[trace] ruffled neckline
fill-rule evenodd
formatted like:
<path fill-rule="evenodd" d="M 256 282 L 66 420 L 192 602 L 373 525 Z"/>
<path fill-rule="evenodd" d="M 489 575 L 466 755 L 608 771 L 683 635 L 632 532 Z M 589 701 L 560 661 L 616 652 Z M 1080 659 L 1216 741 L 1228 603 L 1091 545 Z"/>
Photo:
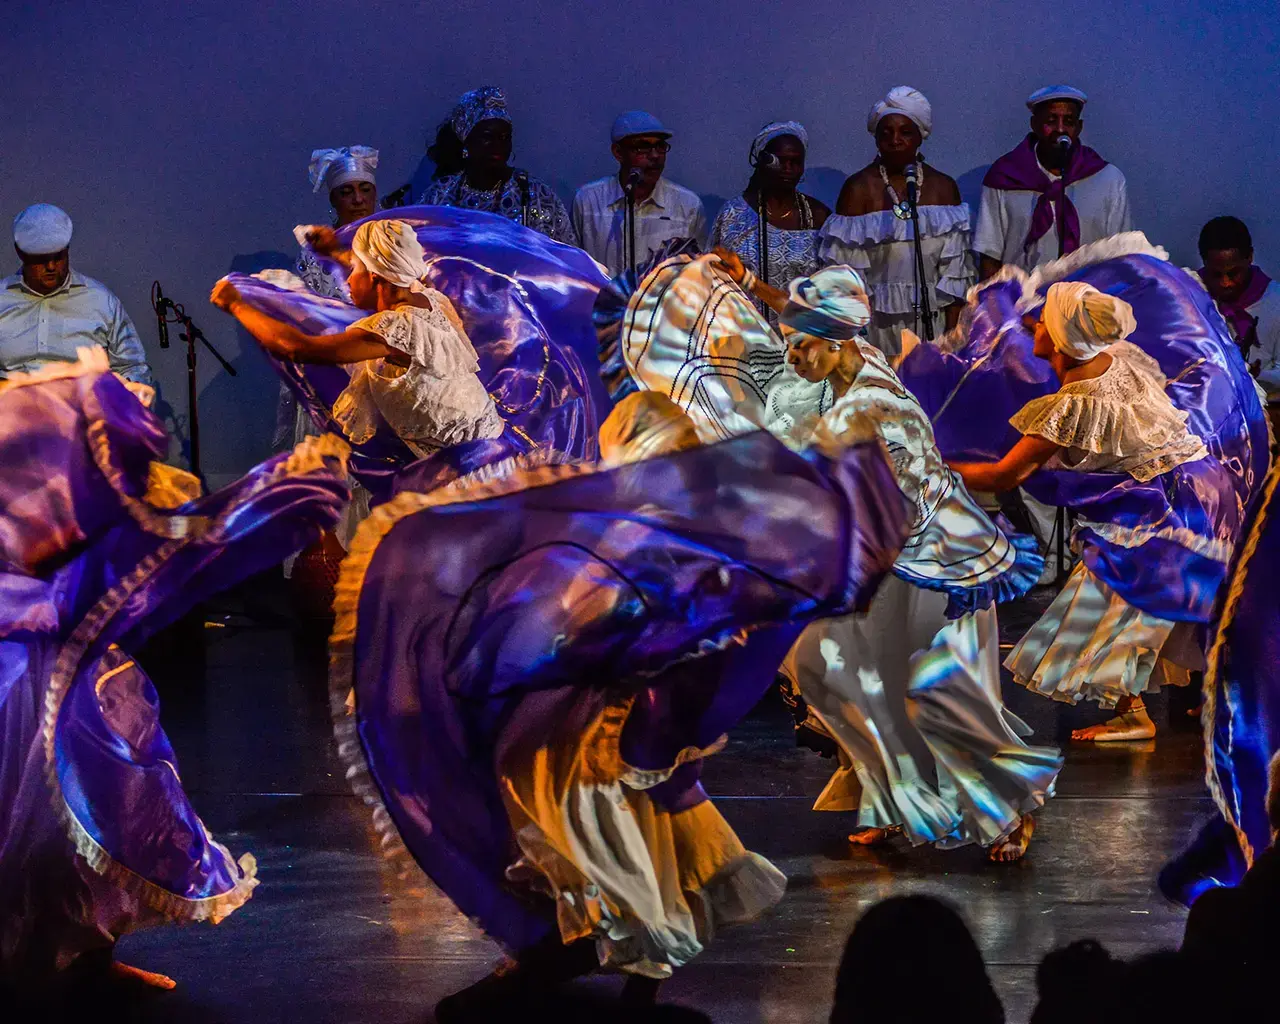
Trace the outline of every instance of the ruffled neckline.
<path fill-rule="evenodd" d="M 850 245 L 870 245 L 893 241 L 907 241 L 912 239 L 909 222 L 896 217 L 890 209 L 853 216 L 832 214 L 821 229 L 822 234 Z M 969 231 L 971 226 L 971 212 L 966 203 L 955 205 L 922 205 L 918 208 L 922 237 L 936 237 L 956 231 Z"/>

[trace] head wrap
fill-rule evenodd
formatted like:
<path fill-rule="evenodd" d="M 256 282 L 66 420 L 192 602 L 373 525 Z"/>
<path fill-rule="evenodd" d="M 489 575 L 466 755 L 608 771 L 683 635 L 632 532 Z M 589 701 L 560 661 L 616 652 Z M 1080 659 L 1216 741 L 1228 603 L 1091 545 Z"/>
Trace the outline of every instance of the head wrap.
<path fill-rule="evenodd" d="M 780 316 L 780 323 L 796 331 L 832 341 L 851 340 L 871 319 L 869 300 L 862 279 L 853 269 L 845 265 L 836 265 L 821 269 L 808 277 L 802 277 L 792 281 L 789 290 L 789 301 Z"/>
<path fill-rule="evenodd" d="M 406 222 L 393 219 L 365 221 L 356 231 L 352 241 L 352 251 L 370 273 L 391 283 L 419 293 L 427 290 L 420 279 L 426 270 L 424 251 L 413 230 Z"/>
<path fill-rule="evenodd" d="M 318 192 L 323 189 L 327 192 L 352 181 L 366 181 L 377 185 L 374 171 L 378 163 L 378 150 L 359 145 L 334 149 L 317 149 L 312 152 L 308 172 L 313 191 Z"/>
<path fill-rule="evenodd" d="M 458 140 L 464 142 L 479 122 L 491 119 L 511 121 L 505 97 L 501 89 L 495 86 L 486 86 L 464 93 L 450 114 L 450 123 Z"/>
<path fill-rule="evenodd" d="M 930 136 L 932 127 L 932 112 L 931 105 L 925 96 L 916 89 L 906 86 L 898 86 L 890 89 L 884 99 L 876 103 L 871 109 L 868 116 L 868 131 L 874 134 L 880 122 L 886 115 L 897 114 L 908 117 L 919 128 L 922 138 L 926 139 Z"/>
<path fill-rule="evenodd" d="M 61 209 L 50 204 L 37 203 L 28 207 L 18 214 L 13 223 L 13 240 L 18 249 L 29 255 L 47 255 L 61 252 L 68 247 L 72 238 L 73 228 L 71 217 Z"/>
<path fill-rule="evenodd" d="M 663 454 L 697 447 L 700 443 L 693 421 L 675 402 L 661 392 L 645 390 L 631 393 L 619 401 L 601 426 L 599 434 L 600 459 L 608 465 L 620 465 Z"/>
<path fill-rule="evenodd" d="M 1083 282 L 1061 282 L 1051 285 L 1047 292 L 1043 313 L 1043 321 L 1056 350 L 1076 360 L 1090 360 L 1110 346 L 1128 337 L 1137 328 L 1132 308 L 1125 300 L 1105 293 Z"/>
<path fill-rule="evenodd" d="M 1058 100 L 1066 100 L 1076 102 L 1082 107 L 1087 103 L 1088 96 L 1082 91 L 1069 85 L 1054 85 L 1042 88 L 1036 91 L 1029 96 L 1026 102 L 1027 108 L 1033 111 L 1041 104 Z"/>
<path fill-rule="evenodd" d="M 755 137 L 750 145 L 749 160 L 751 165 L 755 166 L 760 155 L 768 144 L 774 139 L 788 135 L 796 137 L 807 152 L 808 145 L 808 137 L 806 129 L 797 121 L 775 121 L 765 125 Z"/>

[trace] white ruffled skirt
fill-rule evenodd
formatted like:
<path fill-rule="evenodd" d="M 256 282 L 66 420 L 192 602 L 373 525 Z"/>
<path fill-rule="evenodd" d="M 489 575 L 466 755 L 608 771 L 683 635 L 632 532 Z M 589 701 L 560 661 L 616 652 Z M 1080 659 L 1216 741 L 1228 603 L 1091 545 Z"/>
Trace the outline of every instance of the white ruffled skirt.
<path fill-rule="evenodd" d="M 1018 683 L 1041 695 L 1069 703 L 1092 699 L 1104 708 L 1113 708 L 1120 698 L 1135 696 L 1169 683 L 1182 684 L 1189 680 L 1188 671 L 1203 667 L 1202 654 L 1194 643 L 1183 642 L 1189 630 L 1141 611 L 1124 600 L 1082 564 L 1078 563 L 1056 598 L 1004 661 Z"/>
<path fill-rule="evenodd" d="M 1057 748 L 1028 746 L 1021 737 L 1031 731 L 1004 707 L 1000 696 L 997 616 L 993 607 L 949 621 L 944 615 L 948 596 L 889 577 L 878 592 L 867 615 L 820 621 L 809 627 L 789 655 L 783 669 L 839 747 L 840 766 L 814 805 L 816 810 L 857 811 L 859 827 L 901 828 L 913 844 L 934 843 L 945 849 L 970 843 L 988 846 L 1016 829 L 1022 815 L 1041 806 L 1051 794 L 1063 760 Z"/>

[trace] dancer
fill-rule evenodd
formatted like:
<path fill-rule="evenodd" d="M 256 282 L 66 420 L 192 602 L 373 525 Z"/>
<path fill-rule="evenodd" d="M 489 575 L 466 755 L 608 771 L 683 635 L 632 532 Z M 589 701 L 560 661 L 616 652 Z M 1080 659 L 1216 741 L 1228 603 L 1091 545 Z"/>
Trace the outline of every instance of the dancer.
<path fill-rule="evenodd" d="M 333 409 L 333 417 L 351 441 L 359 443 L 372 439 L 381 416 L 417 456 L 460 442 L 499 437 L 504 425 L 476 373 L 479 368 L 475 352 L 450 301 L 422 283 L 424 253 L 409 225 L 397 220 L 373 220 L 357 229 L 349 252 L 333 250 L 335 257 L 352 262 L 348 285 L 354 304 L 374 313 L 337 334 L 311 335 L 248 306 L 230 280 L 217 283 L 209 301 L 230 313 L 274 355 L 295 361 L 333 364 L 360 363 Z"/>
<path fill-rule="evenodd" d="M 82 350 L 81 361 L 11 378 L 0 387 L 0 455 L 6 467 L 4 500 L 0 502 L 0 570 L 5 598 L 0 609 L 0 902 L 0 981 L 50 999 L 75 975 L 88 980 L 102 971 L 150 986 L 173 988 L 170 978 L 110 963 L 115 940 L 132 929 L 166 921 L 220 921 L 245 902 L 258 882 L 252 855 L 235 858 L 208 833 L 183 791 L 151 683 L 127 652 L 199 602 L 279 561 L 281 551 L 295 551 L 333 523 L 345 498 L 345 446 L 335 438 L 310 439 L 295 451 L 274 458 L 224 490 L 202 497 L 196 478 L 160 463 L 168 445 L 162 426 L 109 371 L 106 352 Z"/>
<path fill-rule="evenodd" d="M 816 438 L 838 438 L 861 422 L 874 429 L 889 451 L 897 480 L 912 509 L 909 539 L 867 614 L 825 620 L 809 627 L 789 655 L 784 669 L 808 707 L 839 746 L 840 767 L 814 805 L 817 810 L 857 810 L 860 829 L 850 840 L 865 845 L 903 831 L 914 845 L 931 842 L 945 849 L 974 842 L 989 848 L 992 861 L 1014 861 L 1024 856 L 1034 830 L 1032 813 L 1051 795 L 1062 760 L 1055 747 L 1030 747 L 1019 737 L 1031 731 L 1004 708 L 1000 694 L 996 602 L 1018 596 L 1033 585 L 1043 565 L 1032 538 L 1006 536 L 979 508 L 937 452 L 928 418 L 877 348 L 856 337 L 871 317 L 863 282 L 851 268 L 836 265 L 791 283 L 788 294 L 750 278 L 733 254 L 718 252 L 727 273 L 779 312 L 792 368 L 810 383 L 830 382 L 836 397 L 834 406 L 819 419 L 783 426 L 780 432 L 793 447 L 805 447 Z"/>
<path fill-rule="evenodd" d="M 1022 484 L 1038 499 L 1073 508 L 1079 516 L 1074 542 L 1082 557 L 1064 589 L 1005 662 L 1018 681 L 1040 694 L 1073 703 L 1088 697 L 1121 713 L 1101 726 L 1075 731 L 1072 738 L 1105 742 L 1149 738 L 1156 730 L 1140 699 L 1144 692 L 1204 664 L 1197 628 L 1208 620 L 1247 506 L 1265 472 L 1268 460 L 1265 419 L 1247 370 L 1204 291 L 1137 232 L 1089 246 L 1029 277 L 1012 267 L 972 297 L 966 319 L 969 343 L 953 355 L 920 346 L 902 363 L 903 378 L 931 412 L 939 442 L 952 465 L 973 489 L 998 492 Z M 1022 325 L 1022 315 L 1043 304 L 1032 339 Z"/>
<path fill-rule="evenodd" d="M 697 784 L 698 766 L 772 682 L 777 665 L 806 621 L 864 605 L 900 544 L 904 509 L 878 446 L 855 444 L 835 457 L 793 454 L 763 431 L 703 448 L 681 415 L 638 394 L 617 409 L 601 433 L 609 464 L 534 465 L 522 454 L 503 472 L 458 473 L 443 451 L 428 458 L 434 490 L 400 493 L 366 520 L 342 572 L 332 653 L 332 697 L 340 750 L 392 856 L 407 854 L 470 916 L 513 954 L 517 963 L 441 1004 L 437 1019 L 457 1019 L 603 965 L 651 978 L 663 978 L 698 952 L 719 926 L 754 916 L 781 896 L 781 875 L 743 848 Z M 412 556 L 426 543 L 435 554 L 428 562 Z"/>

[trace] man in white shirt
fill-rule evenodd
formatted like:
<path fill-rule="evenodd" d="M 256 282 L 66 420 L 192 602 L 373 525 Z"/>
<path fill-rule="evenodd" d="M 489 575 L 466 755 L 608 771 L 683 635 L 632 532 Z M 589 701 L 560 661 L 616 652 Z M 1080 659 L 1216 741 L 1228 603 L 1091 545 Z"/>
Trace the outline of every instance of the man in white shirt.
<path fill-rule="evenodd" d="M 139 335 L 119 299 L 102 284 L 71 269 L 69 255 L 72 232 L 71 218 L 55 205 L 35 204 L 22 211 L 13 222 L 14 245 L 22 264 L 20 272 L 0 280 L 0 379 L 14 372 L 32 372 L 51 362 L 77 362 L 77 348 L 100 346 L 106 350 L 111 370 L 148 393 L 153 380 Z"/>
<path fill-rule="evenodd" d="M 972 247 L 980 258 L 980 278 L 985 279 L 1008 262 L 1029 270 L 1094 241 L 1132 228 L 1124 174 L 1078 140 L 1083 128 L 1082 111 L 1088 97 L 1072 86 L 1050 86 L 1033 93 L 1026 102 L 1031 112 L 1031 132 L 1017 148 L 998 159 L 987 173 Z"/>
<path fill-rule="evenodd" d="M 1253 242 L 1247 226 L 1236 217 L 1222 216 L 1210 220 L 1201 231 L 1198 248 L 1203 262 L 1198 275 L 1227 322 L 1253 374 L 1267 394 L 1271 406 L 1280 403 L 1280 285 L 1254 264 Z"/>
<path fill-rule="evenodd" d="M 570 216 L 581 247 L 614 275 L 629 268 L 624 226 L 626 205 L 624 186 L 629 180 L 634 182 L 635 220 L 635 253 L 637 264 L 642 264 L 651 254 L 673 238 L 693 238 L 700 246 L 705 242 L 706 215 L 698 195 L 662 177 L 672 134 L 658 119 L 643 111 L 629 111 L 618 116 L 611 129 L 612 152 L 620 167 L 617 174 L 593 181 L 576 191 Z"/>

